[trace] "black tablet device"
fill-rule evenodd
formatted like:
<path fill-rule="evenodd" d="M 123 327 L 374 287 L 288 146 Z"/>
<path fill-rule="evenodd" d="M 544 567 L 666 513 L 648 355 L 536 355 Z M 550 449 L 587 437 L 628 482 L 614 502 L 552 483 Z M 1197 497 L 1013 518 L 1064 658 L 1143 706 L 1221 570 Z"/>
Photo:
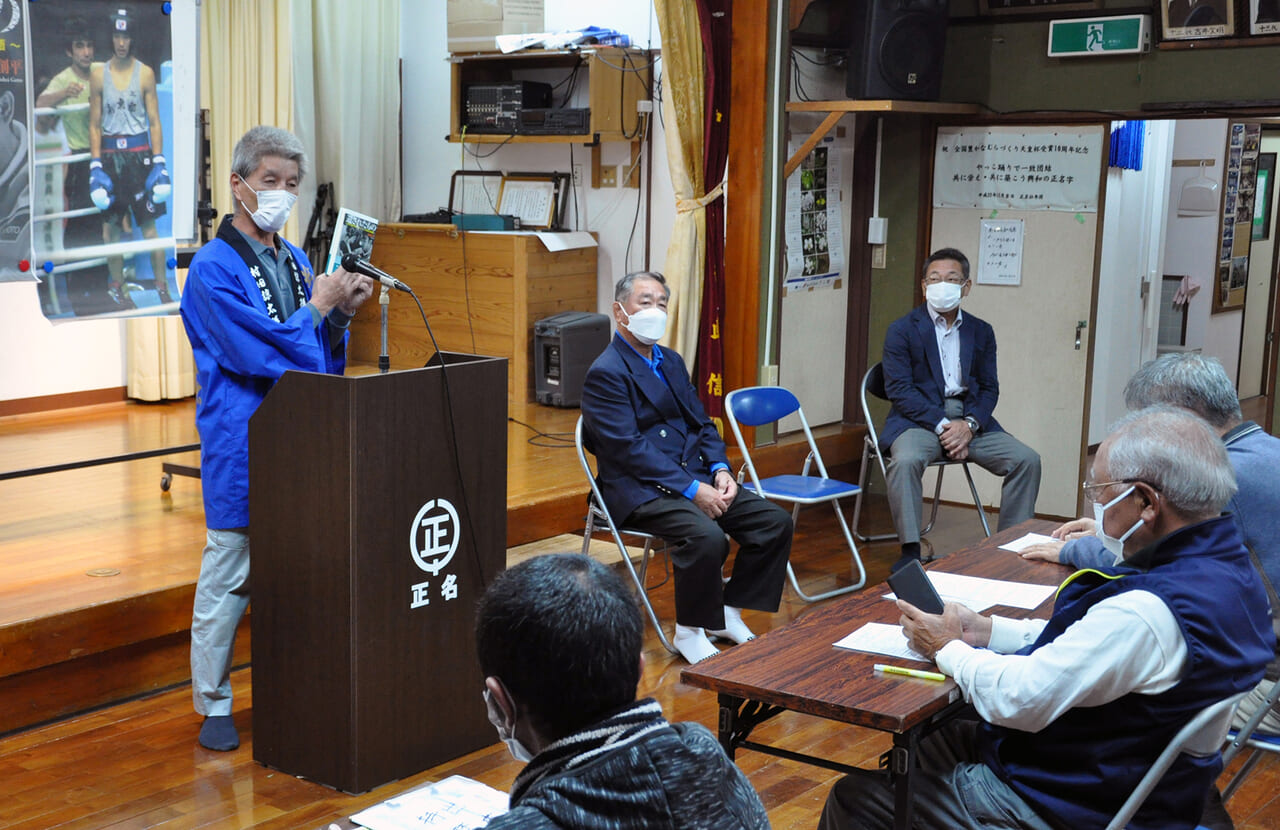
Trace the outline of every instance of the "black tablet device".
<path fill-rule="evenodd" d="M 943 614 L 943 602 L 917 559 L 888 576 L 888 584 L 898 598 L 903 599 L 925 612 L 935 614 Z"/>

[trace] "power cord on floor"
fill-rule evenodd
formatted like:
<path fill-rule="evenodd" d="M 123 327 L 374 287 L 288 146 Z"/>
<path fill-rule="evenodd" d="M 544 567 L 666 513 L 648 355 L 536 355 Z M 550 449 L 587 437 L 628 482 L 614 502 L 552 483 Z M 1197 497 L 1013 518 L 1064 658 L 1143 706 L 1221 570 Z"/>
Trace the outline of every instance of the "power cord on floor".
<path fill-rule="evenodd" d="M 549 433 L 541 431 L 529 424 L 509 416 L 508 420 L 528 429 L 534 434 L 527 439 L 527 443 L 533 446 L 548 448 L 569 448 L 574 446 L 573 432 L 565 432 Z"/>

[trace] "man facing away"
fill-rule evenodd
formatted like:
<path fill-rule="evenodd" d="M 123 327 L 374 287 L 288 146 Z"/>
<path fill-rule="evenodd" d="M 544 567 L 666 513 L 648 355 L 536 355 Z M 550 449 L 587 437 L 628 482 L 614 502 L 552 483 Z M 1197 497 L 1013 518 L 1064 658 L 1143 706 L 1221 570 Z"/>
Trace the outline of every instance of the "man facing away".
<path fill-rule="evenodd" d="M 643 620 L 630 590 L 615 572 L 586 556 L 555 553 L 526 560 L 496 577 L 480 601 L 476 621 L 476 647 L 485 682 L 484 696 L 491 721 L 515 758 L 528 763 L 513 782 L 509 812 L 488 822 L 488 828 L 610 828 L 614 830 L 753 830 L 770 827 L 765 810 L 744 774 L 728 759 L 713 734 L 697 723 L 667 723 L 656 700 L 635 698 L 642 667 Z"/>
<path fill-rule="evenodd" d="M 1001 428 L 993 415 L 999 396 L 995 332 L 988 323 L 959 309 L 962 300 L 971 290 L 969 263 L 963 252 L 945 247 L 931 254 L 924 267 L 922 287 L 926 302 L 890 325 L 885 340 L 882 361 L 885 391 L 892 405 L 880 437 L 881 450 L 888 453 L 887 492 L 891 512 L 902 549 L 894 570 L 919 557 L 922 504 L 922 475 L 928 464 L 943 459 L 971 461 L 1003 479 L 998 529 L 1005 529 L 1033 516 L 1040 482 L 1040 456 Z"/>
<path fill-rule="evenodd" d="M 234 149 L 230 182 L 235 202 L 235 215 L 224 217 L 215 238 L 192 259 L 180 310 L 195 356 L 198 385 L 196 422 L 201 441 L 201 471 L 207 538 L 195 594 L 191 632 L 191 667 L 195 710 L 205 716 L 198 741 L 209 750 L 230 751 L 240 744 L 232 719 L 231 667 L 236 629 L 249 601 L 249 544 L 248 441 L 249 419 L 280 376 L 290 370 L 343 374 L 349 321 L 373 291 L 371 279 L 341 270 L 314 278 L 306 254 L 278 235 L 287 220 L 307 165 L 302 143 L 287 130 L 260 125 L 246 132 Z"/>
<path fill-rule="evenodd" d="M 744 608 L 774 612 L 779 606 L 793 529 L 789 512 L 739 487 L 729 469 L 725 445 L 698 398 L 680 354 L 655 345 L 665 332 L 669 290 L 661 273 L 642 272 L 625 275 L 616 285 L 613 311 L 618 333 L 585 374 L 581 404 L 585 444 L 596 455 L 599 487 L 612 517 L 627 528 L 649 532 L 673 544 L 672 560 L 677 626 L 673 645 L 690 664 L 718 653 L 707 635 L 742 643 L 754 637 L 739 613 Z M 730 550 L 726 533 L 739 543 L 731 578 L 725 584 L 721 570 Z"/>
<path fill-rule="evenodd" d="M 1274 649 L 1265 592 L 1233 520 L 1220 513 L 1237 488 L 1223 444 L 1203 420 L 1178 408 L 1153 407 L 1122 418 L 1098 449 L 1084 494 L 1099 507 L 1098 537 L 1115 553 L 1117 565 L 1072 574 L 1059 590 L 1049 620 L 988 618 L 950 602 L 941 615 L 927 614 L 901 600 L 903 630 L 913 647 L 953 677 L 980 720 L 953 720 L 921 742 L 914 803 L 916 828 L 1022 827 L 1037 830 L 1104 828 L 1178 730 L 1205 708 L 1255 686 Z M 1179 756 L 1145 801 L 1129 827 L 1171 830 L 1194 828 L 1207 792 L 1222 768 L 1220 754 L 1207 757 Z M 832 788 L 820 828 L 892 827 L 893 791 L 888 778 L 848 776 Z"/>
<path fill-rule="evenodd" d="M 145 239 L 157 239 L 156 219 L 166 212 L 165 204 L 172 190 L 163 151 L 163 136 L 157 101 L 155 72 L 133 55 L 133 22 L 127 9 L 121 8 L 111 17 L 113 54 L 106 63 L 94 65 L 91 71 L 89 129 L 91 159 L 89 172 L 91 200 L 104 213 L 103 240 L 110 245 L 118 242 L 130 216 Z M 125 286 L 123 256 L 108 256 L 111 283 L 108 289 L 114 302 L 131 307 Z M 164 250 L 157 248 L 150 253 L 155 288 L 161 303 L 171 303 Z"/>

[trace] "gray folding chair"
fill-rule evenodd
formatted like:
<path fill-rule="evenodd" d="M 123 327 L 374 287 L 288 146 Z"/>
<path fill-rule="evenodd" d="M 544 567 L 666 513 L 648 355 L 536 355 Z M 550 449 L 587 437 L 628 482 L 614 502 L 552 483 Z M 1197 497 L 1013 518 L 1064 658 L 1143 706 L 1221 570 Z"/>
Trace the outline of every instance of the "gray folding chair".
<path fill-rule="evenodd" d="M 1205 708 L 1180 729 L 1146 773 L 1108 825 L 1106 830 L 1120 830 L 1126 826 L 1178 756 L 1183 753 L 1199 757 L 1207 757 L 1217 753 L 1225 738 L 1237 705 L 1247 695 L 1246 691 L 1213 704 Z"/>
<path fill-rule="evenodd" d="M 854 506 L 853 527 L 857 540 L 865 542 L 883 541 L 897 538 L 897 533 L 875 534 L 864 534 L 860 532 L 860 516 L 867 482 L 870 458 L 874 457 L 885 480 L 887 480 L 887 463 L 880 449 L 878 436 L 868 403 L 868 394 L 887 401 L 881 364 L 876 362 L 864 375 L 860 392 L 861 406 L 868 431 L 864 441 L 864 448 L 858 485 L 859 489 Z M 964 473 L 985 534 L 990 537 L 991 533 L 984 509 L 967 461 L 943 459 L 927 465 L 937 470 L 936 483 L 929 522 L 921 531 L 922 536 L 928 534 L 935 524 L 939 505 L 944 471 L 948 466 L 959 465 Z"/>
<path fill-rule="evenodd" d="M 674 655 L 680 654 L 669 640 L 649 599 L 646 584 L 648 566 L 652 558 L 654 542 L 660 540 L 652 534 L 632 529 L 620 528 L 611 516 L 597 485 L 583 441 L 583 421 L 580 415 L 575 426 L 575 446 L 578 458 L 591 490 L 585 523 L 582 554 L 587 555 L 592 537 L 597 528 L 608 531 L 614 540 L 623 563 L 637 590 L 640 603 L 645 610 L 663 646 Z M 624 535 L 643 540 L 643 548 L 640 569 L 636 569 L 623 539 Z"/>
<path fill-rule="evenodd" d="M 1227 801 L 1244 781 L 1265 753 L 1280 754 L 1280 736 L 1256 732 L 1257 728 L 1267 713 L 1274 709 L 1280 694 L 1280 681 L 1273 685 L 1264 705 L 1260 706 L 1243 728 L 1229 735 L 1229 743 L 1223 751 L 1224 766 L 1237 754 L 1247 748 L 1251 750 L 1249 758 L 1233 776 L 1222 792 L 1223 803 Z"/>

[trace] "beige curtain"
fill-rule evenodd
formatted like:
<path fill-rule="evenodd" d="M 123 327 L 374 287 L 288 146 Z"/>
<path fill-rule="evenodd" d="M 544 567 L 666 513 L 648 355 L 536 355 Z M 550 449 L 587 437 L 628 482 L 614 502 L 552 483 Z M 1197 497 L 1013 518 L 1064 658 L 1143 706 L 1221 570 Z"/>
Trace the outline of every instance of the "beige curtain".
<path fill-rule="evenodd" d="M 200 6 L 200 105 L 209 111 L 211 182 L 214 206 L 221 215 L 232 210 L 229 180 L 232 149 L 240 136 L 252 126 L 265 123 L 292 129 L 292 89 L 289 0 L 203 0 Z M 189 345 L 179 317 L 130 319 L 126 325 L 127 384 L 129 397 L 154 400 L 187 397 L 195 393 L 194 367 Z M 283 233 L 296 242 L 300 211 L 295 210 Z M 185 281 L 185 274 L 179 274 L 179 284 Z"/>
<path fill-rule="evenodd" d="M 292 0 L 292 33 L 295 130 L 314 159 L 314 172 L 299 202 L 309 220 L 317 183 L 333 183 L 335 205 L 370 215 L 382 222 L 398 221 L 401 215 L 399 50 L 401 0 Z"/>
<path fill-rule="evenodd" d="M 662 41 L 663 67 L 663 114 L 670 172 L 677 208 L 663 272 L 672 287 L 673 299 L 669 308 L 669 326 L 662 344 L 670 345 L 692 362 L 696 354 L 705 258 L 705 214 L 702 208 L 705 187 L 703 171 L 704 133 L 704 56 L 696 4 L 687 0 L 655 0 L 654 4 Z"/>

